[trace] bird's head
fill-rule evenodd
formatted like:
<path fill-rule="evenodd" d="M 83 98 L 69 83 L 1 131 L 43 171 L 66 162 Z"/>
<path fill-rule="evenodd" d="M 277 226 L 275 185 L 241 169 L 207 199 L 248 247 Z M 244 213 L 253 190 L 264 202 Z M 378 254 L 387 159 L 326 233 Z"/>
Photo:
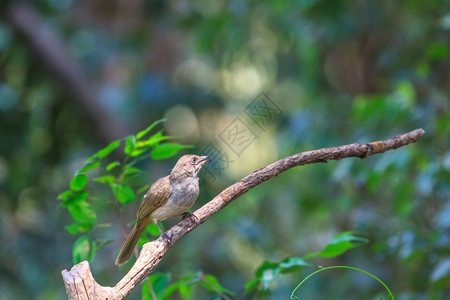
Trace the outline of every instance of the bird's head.
<path fill-rule="evenodd" d="M 194 177 L 196 178 L 201 169 L 204 164 L 210 161 L 210 158 L 207 156 L 201 156 L 189 154 L 190 155 L 185 155 L 180 158 L 171 172 L 171 176 L 176 176 L 174 177 L 181 178 L 187 176 Z"/>

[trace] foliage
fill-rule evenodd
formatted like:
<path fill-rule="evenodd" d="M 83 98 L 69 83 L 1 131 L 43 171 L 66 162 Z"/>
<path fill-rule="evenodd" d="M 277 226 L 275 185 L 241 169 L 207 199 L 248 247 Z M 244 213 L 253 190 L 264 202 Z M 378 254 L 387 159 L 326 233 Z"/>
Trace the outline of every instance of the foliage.
<path fill-rule="evenodd" d="M 171 277 L 174 277 L 169 273 L 155 273 L 149 276 L 149 277 L 144 283 L 142 290 L 142 299 L 154 299 L 152 294 L 156 296 L 156 299 L 172 299 L 174 293 L 178 292 L 182 299 L 188 300 L 191 299 L 196 299 L 194 295 L 194 291 L 197 286 L 201 286 L 214 295 L 209 298 L 212 299 L 229 299 L 229 295 L 233 297 L 234 293 L 220 285 L 216 277 L 199 271 L 192 274 L 188 274 L 179 278 L 174 283 L 170 284 Z"/>
<path fill-rule="evenodd" d="M 254 299 L 258 299 L 265 295 L 270 295 L 269 285 L 281 274 L 296 273 L 301 273 L 305 267 L 312 267 L 312 264 L 308 263 L 306 259 L 318 256 L 328 258 L 337 257 L 351 249 L 357 247 L 363 243 L 368 243 L 367 239 L 357 236 L 350 232 L 346 232 L 336 235 L 321 252 L 311 253 L 302 258 L 298 257 L 290 257 L 278 262 L 274 262 L 264 261 L 258 268 L 255 273 L 255 277 L 249 280 L 245 285 L 245 293 Z M 152 273 L 142 287 L 142 299 L 169 299 L 174 292 L 178 292 L 182 299 L 186 300 L 193 299 L 194 289 L 199 284 L 211 292 L 215 293 L 218 299 L 228 299 L 228 296 L 234 296 L 233 292 L 223 287 L 214 275 L 206 275 L 200 271 L 193 274 L 188 274 L 179 278 L 170 285 L 171 278 L 174 276 L 170 273 Z M 356 269 L 369 275 L 381 282 L 392 297 L 392 295 L 386 285 L 373 275 L 362 270 Z M 345 268 L 342 266 L 336 266 L 334 267 L 322 268 L 318 271 L 334 268 Z M 304 281 L 317 272 L 316 271 L 299 284 L 292 293 L 294 293 Z"/>
<path fill-rule="evenodd" d="M 257 270 L 254 278 L 250 279 L 245 285 L 245 293 L 248 294 L 255 293 L 256 297 L 268 294 L 270 293 L 269 286 L 278 276 L 280 274 L 286 273 L 299 272 L 303 270 L 303 267 L 311 267 L 312 265 L 305 260 L 315 257 L 332 258 L 341 255 L 349 250 L 358 246 L 362 243 L 368 243 L 367 239 L 357 236 L 350 232 L 344 232 L 335 236 L 322 251 L 307 254 L 304 258 L 296 257 L 290 257 L 278 262 L 274 262 L 264 261 L 260 267 Z"/>
<path fill-rule="evenodd" d="M 63 201 L 60 205 L 67 208 L 74 222 L 65 227 L 70 234 L 84 233 L 75 242 L 73 248 L 73 260 L 75 264 L 83 260 L 92 261 L 99 246 L 109 243 L 108 239 L 100 238 L 92 239 L 90 235 L 97 225 L 97 215 L 103 210 L 95 208 L 91 203 L 93 201 L 119 208 L 118 214 L 120 215 L 120 206 L 138 200 L 134 190 L 144 191 L 148 186 L 132 188 L 132 179 L 143 172 L 135 166 L 137 162 L 149 158 L 158 159 L 167 158 L 176 155 L 178 151 L 191 147 L 174 143 L 163 143 L 171 137 L 163 135 L 161 131 L 146 137 L 156 125 L 164 121 L 163 119 L 153 123 L 144 130 L 134 135 L 130 135 L 124 139 L 114 141 L 85 160 L 85 165 L 76 171 L 70 183 L 70 189 L 63 192 L 57 198 Z M 97 168 L 101 169 L 99 176 L 90 179 L 92 183 L 98 183 L 109 186 L 113 201 L 108 201 L 104 194 L 96 195 L 95 191 L 99 190 L 98 186 L 89 186 L 92 191 L 88 191 L 88 177 L 85 173 Z M 107 159 L 119 146 L 124 142 L 124 158 L 120 161 Z"/>

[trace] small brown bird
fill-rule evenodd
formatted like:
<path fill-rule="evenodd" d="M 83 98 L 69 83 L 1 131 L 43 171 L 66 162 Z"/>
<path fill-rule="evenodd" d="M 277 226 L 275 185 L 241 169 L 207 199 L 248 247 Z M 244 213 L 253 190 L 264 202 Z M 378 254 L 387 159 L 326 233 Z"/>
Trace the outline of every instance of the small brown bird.
<path fill-rule="evenodd" d="M 171 218 L 184 214 L 190 209 L 197 199 L 199 192 L 199 187 L 198 174 L 203 165 L 210 160 L 208 156 L 184 155 L 178 161 L 168 176 L 158 179 L 151 187 L 144 197 L 144 199 L 139 208 L 137 214 L 137 221 L 127 238 L 119 253 L 115 263 L 120 266 L 128 261 L 140 237 L 145 230 L 147 226 L 153 222 L 157 225 L 161 235 L 167 240 L 171 240 L 161 228 L 159 222 Z"/>

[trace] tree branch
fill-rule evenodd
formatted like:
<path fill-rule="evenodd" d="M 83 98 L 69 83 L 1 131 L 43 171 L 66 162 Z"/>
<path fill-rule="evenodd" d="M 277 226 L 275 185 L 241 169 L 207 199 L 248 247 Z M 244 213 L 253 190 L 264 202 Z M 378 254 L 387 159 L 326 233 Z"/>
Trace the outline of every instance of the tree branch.
<path fill-rule="evenodd" d="M 203 223 L 220 210 L 252 188 L 270 179 L 291 168 L 302 165 L 341 159 L 349 157 L 358 157 L 362 159 L 374 154 L 382 153 L 386 151 L 398 148 L 418 141 L 425 133 L 423 129 L 415 130 L 386 140 L 369 143 L 356 143 L 337 147 L 327 148 L 299 153 L 282 159 L 258 170 L 250 174 L 224 190 L 212 200 L 193 213 L 199 221 L 194 224 L 190 218 L 184 219 L 167 231 L 171 239 L 171 244 L 161 237 L 154 241 L 145 244 L 138 259 L 125 277 L 113 287 L 103 287 L 96 283 L 90 271 L 88 262 L 84 261 L 74 267 L 69 271 L 63 269 L 62 274 L 66 289 L 70 299 L 123 299 L 156 268 L 165 254 L 178 240 Z"/>

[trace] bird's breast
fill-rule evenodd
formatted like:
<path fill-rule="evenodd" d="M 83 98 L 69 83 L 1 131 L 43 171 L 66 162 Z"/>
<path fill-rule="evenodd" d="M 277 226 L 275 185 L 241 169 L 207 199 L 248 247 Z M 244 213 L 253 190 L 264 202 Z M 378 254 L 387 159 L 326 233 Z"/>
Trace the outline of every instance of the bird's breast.
<path fill-rule="evenodd" d="M 199 192 L 199 188 L 198 179 L 192 178 L 187 178 L 182 182 L 172 183 L 172 193 L 170 197 L 165 204 L 158 208 L 152 212 L 151 216 L 154 221 L 160 221 L 175 217 L 180 215 L 190 209 L 197 199 Z"/>

